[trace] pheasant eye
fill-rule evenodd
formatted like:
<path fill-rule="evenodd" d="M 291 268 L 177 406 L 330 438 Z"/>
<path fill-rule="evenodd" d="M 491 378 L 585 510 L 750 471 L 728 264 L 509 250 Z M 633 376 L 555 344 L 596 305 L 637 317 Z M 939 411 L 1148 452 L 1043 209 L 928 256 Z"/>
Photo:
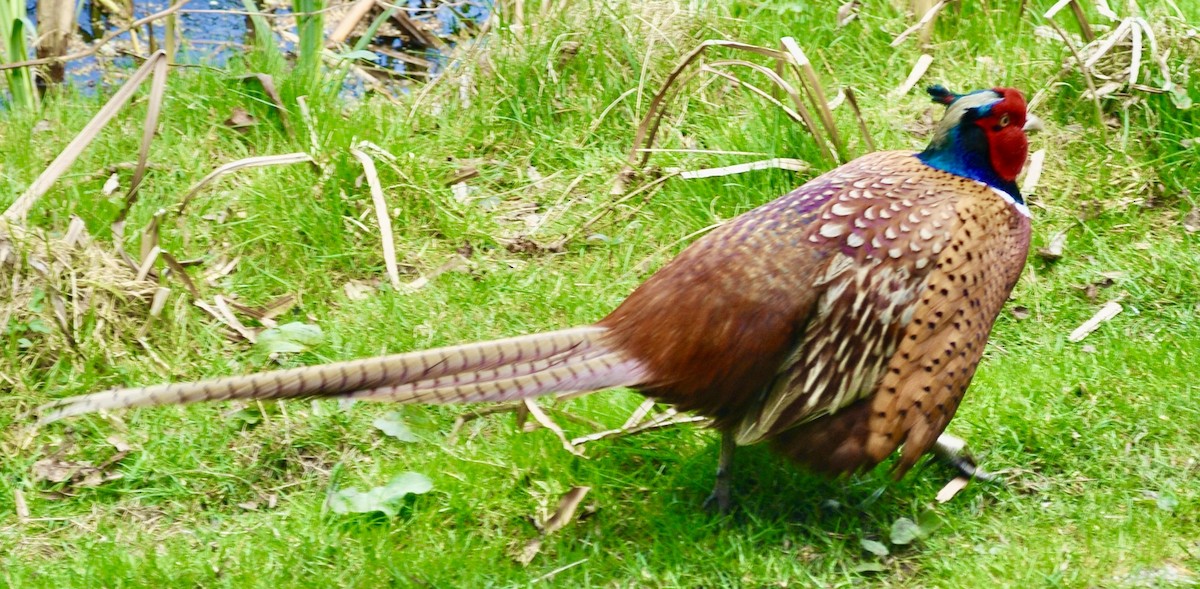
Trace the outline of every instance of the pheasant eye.
<path fill-rule="evenodd" d="M 1007 127 L 1010 123 L 1010 116 L 1007 114 L 1003 114 L 1000 118 L 998 122 L 1000 127 Z"/>

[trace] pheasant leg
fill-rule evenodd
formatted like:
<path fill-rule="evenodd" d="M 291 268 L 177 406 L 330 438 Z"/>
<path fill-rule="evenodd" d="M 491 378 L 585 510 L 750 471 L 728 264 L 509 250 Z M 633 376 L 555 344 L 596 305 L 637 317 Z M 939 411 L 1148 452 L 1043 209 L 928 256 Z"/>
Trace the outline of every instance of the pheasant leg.
<path fill-rule="evenodd" d="M 937 439 L 931 451 L 938 458 L 955 469 L 965 477 L 989 482 L 996 480 L 996 476 L 980 468 L 968 451 L 965 440 L 948 434 L 942 434 Z"/>
<path fill-rule="evenodd" d="M 721 432 L 721 446 L 713 491 L 704 503 L 704 509 L 710 509 L 715 506 L 718 512 L 726 515 L 730 510 L 732 502 L 731 497 L 732 463 L 736 444 L 732 435 L 726 432 Z"/>

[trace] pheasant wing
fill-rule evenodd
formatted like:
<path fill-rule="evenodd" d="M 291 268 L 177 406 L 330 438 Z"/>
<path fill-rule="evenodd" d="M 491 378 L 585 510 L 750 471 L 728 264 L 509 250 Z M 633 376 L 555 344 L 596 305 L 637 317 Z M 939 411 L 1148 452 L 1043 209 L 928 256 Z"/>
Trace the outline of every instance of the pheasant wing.
<path fill-rule="evenodd" d="M 830 253 L 829 261 L 813 285 L 820 292 L 794 348 L 763 395 L 759 408 L 746 414 L 735 433 L 739 444 L 752 444 L 790 427 L 835 413 L 871 395 L 895 354 L 906 329 L 911 323 L 931 273 L 960 224 L 954 209 L 962 194 L 942 184 L 950 176 L 930 169 L 906 152 L 850 170 L 838 184 L 843 188 L 819 211 L 819 222 L 813 223 L 804 239 L 814 247 Z"/>

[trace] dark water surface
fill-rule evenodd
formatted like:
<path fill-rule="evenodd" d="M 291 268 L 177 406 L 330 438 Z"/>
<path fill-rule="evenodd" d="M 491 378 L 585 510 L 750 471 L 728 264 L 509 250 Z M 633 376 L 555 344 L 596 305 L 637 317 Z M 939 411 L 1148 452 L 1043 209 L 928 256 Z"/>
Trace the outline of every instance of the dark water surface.
<path fill-rule="evenodd" d="M 206 64 L 221 67 L 233 56 L 244 52 L 248 39 L 247 17 L 243 14 L 225 13 L 220 11 L 246 12 L 242 0 L 188 0 L 178 16 L 177 25 L 182 42 L 175 59 L 180 63 Z M 394 0 L 394 4 L 414 9 L 410 14 L 415 20 L 433 24 L 432 29 L 452 46 L 451 36 L 462 26 L 464 20 L 478 23 L 487 19 L 492 10 L 493 0 L 459 0 L 451 6 L 440 0 Z M 100 63 L 96 58 L 91 57 L 67 63 L 68 82 L 85 93 L 92 93 L 103 84 Z M 102 30 L 93 30 L 91 13 L 93 9 L 93 0 L 81 0 L 77 6 L 76 21 L 80 33 L 88 42 L 118 28 L 105 17 L 100 18 Z M 170 0 L 134 0 L 134 19 L 142 18 L 166 9 L 171 4 Z M 377 65 L 400 72 L 405 71 L 406 63 L 377 55 Z M 105 60 L 118 67 L 130 68 L 136 65 L 132 57 L 118 55 Z M 108 45 L 113 49 L 130 47 L 130 35 L 125 32 Z M 26 0 L 27 14 L 31 23 L 36 24 L 36 0 Z M 154 36 L 161 47 L 165 28 L 160 20 L 153 25 Z M 377 39 L 396 51 L 405 49 L 399 39 Z M 422 56 L 439 65 L 443 56 L 426 51 Z M 145 27 L 140 27 L 138 36 L 146 51 Z M 326 18 L 325 27 L 327 33 L 338 24 Z M 281 47 L 290 51 L 292 44 L 276 37 Z M 287 14 L 288 10 L 280 9 L 275 14 Z M 355 94 L 360 88 L 350 87 L 350 91 Z M 119 5 L 124 5 L 124 0 L 116 0 Z"/>

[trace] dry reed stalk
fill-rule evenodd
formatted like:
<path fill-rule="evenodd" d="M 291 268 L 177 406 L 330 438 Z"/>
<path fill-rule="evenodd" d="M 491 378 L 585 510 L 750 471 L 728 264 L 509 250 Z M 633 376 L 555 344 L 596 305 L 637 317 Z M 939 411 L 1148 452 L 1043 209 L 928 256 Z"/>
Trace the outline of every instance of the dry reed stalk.
<path fill-rule="evenodd" d="M 602 439 L 621 437 L 638 434 L 647 431 L 688 423 L 697 423 L 706 426 L 710 420 L 702 416 L 687 414 L 681 414 L 673 408 L 668 408 L 648 420 L 641 422 L 634 426 L 618 428 L 597 432 L 572 439 L 570 443 L 575 446 L 580 446 L 584 444 Z"/>
<path fill-rule="evenodd" d="M 55 59 L 65 55 L 74 27 L 74 2 L 70 0 L 38 0 L 36 9 L 38 25 L 37 57 L 45 59 Z M 51 82 L 60 83 L 64 80 L 65 67 L 62 61 L 51 63 L 48 69 L 48 76 Z"/>
<path fill-rule="evenodd" d="M 289 138 L 295 139 L 295 133 L 290 122 L 289 112 L 284 103 L 281 96 L 276 87 L 273 76 L 262 73 L 253 73 L 240 76 L 241 80 L 256 80 L 261 86 L 275 108 L 279 115 L 281 123 Z"/>
<path fill-rule="evenodd" d="M 374 163 L 371 157 L 356 147 L 351 147 L 350 152 L 360 162 L 363 167 L 374 205 L 377 222 L 379 227 L 386 270 L 390 282 L 395 290 L 400 291 L 402 286 L 399 275 L 393 235 L 391 225 L 390 215 Z"/>
<path fill-rule="evenodd" d="M 1088 67 L 1066 32 L 1052 20 L 1048 18 L 1047 23 L 1057 32 L 1074 57 L 1075 61 L 1078 65 L 1091 94 L 1097 120 L 1097 126 L 1103 134 L 1105 131 L 1103 109 L 1099 101 L 1099 96 L 1094 82 L 1092 78 L 1091 69 Z"/>
<path fill-rule="evenodd" d="M 1046 149 L 1040 149 L 1033 153 L 1030 157 L 1029 163 L 1026 168 L 1025 175 L 1020 191 L 1027 199 L 1035 194 L 1039 183 L 1044 164 L 1046 153 Z"/>
<path fill-rule="evenodd" d="M 1069 4 L 1075 19 L 1079 25 L 1085 41 L 1090 42 L 1096 38 L 1094 33 L 1078 0 L 1069 0 Z"/>
<path fill-rule="evenodd" d="M 241 169 L 274 165 L 286 165 L 298 163 L 316 163 L 308 153 L 302 152 L 293 153 L 265 156 L 257 156 L 238 160 L 224 164 L 215 169 L 204 177 L 189 189 L 177 207 L 176 211 L 178 215 L 182 215 L 187 206 L 196 195 L 206 186 L 218 178 L 228 173 Z"/>
<path fill-rule="evenodd" d="M 524 399 L 524 406 L 537 423 L 549 430 L 559 439 L 564 449 L 570 453 L 577 456 L 584 456 L 584 453 L 574 446 L 566 435 L 565 431 L 543 411 L 539 404 L 532 399 Z"/>
<path fill-rule="evenodd" d="M 849 104 L 855 116 L 857 124 L 870 153 L 878 150 L 858 104 L 855 92 L 852 87 L 845 87 L 844 93 Z"/>
<path fill-rule="evenodd" d="M 899 87 L 893 91 L 893 96 L 902 96 L 907 94 L 919 81 L 927 71 L 934 58 L 929 54 L 922 54 L 918 59 L 905 81 Z"/>
<path fill-rule="evenodd" d="M 328 37 L 328 41 L 333 44 L 338 44 L 343 43 L 354 30 L 362 19 L 365 17 L 376 4 L 375 0 L 357 0 L 346 12 L 342 19 L 334 30 Z"/>
<path fill-rule="evenodd" d="M 152 90 L 138 163 L 130 190 L 130 195 L 136 195 L 137 187 L 144 174 L 148 140 L 152 138 L 161 104 L 167 73 L 165 54 L 157 51 L 125 83 L 26 190 L 6 209 L 1 218 L 13 227 L 22 224 L 30 209 L 66 171 L 99 133 L 120 111 L 145 79 L 153 75 Z M 0 228 L 0 239 L 3 239 L 3 228 Z"/>
<path fill-rule="evenodd" d="M 790 158 L 773 158 L 728 166 L 680 172 L 679 176 L 684 179 L 696 179 L 727 176 L 749 172 L 770 169 L 781 169 L 799 172 L 811 170 L 812 166 L 802 160 Z"/>
<path fill-rule="evenodd" d="M 310 146 L 310 150 L 312 154 L 320 154 L 322 150 L 316 132 L 315 123 L 308 105 L 306 96 L 298 96 L 296 100 L 301 115 L 301 119 L 307 129 Z"/>
<path fill-rule="evenodd" d="M 947 4 L 946 0 L 940 0 L 924 12 L 919 21 L 904 31 L 893 40 L 890 45 L 892 47 L 897 47 L 915 32 L 922 30 L 932 30 L 931 24 L 938 14 Z M 922 32 L 922 46 L 929 41 L 926 37 L 928 33 Z"/>
<path fill-rule="evenodd" d="M 171 14 L 165 17 L 164 28 L 164 50 L 168 63 L 175 64 L 178 41 L 177 36 L 177 24 L 178 16 L 175 14 Z"/>
<path fill-rule="evenodd" d="M 812 93 L 810 97 L 820 114 L 822 123 L 831 140 L 838 154 L 840 161 L 846 161 L 845 147 L 838 132 L 826 95 L 810 61 L 793 37 L 782 37 L 781 42 L 784 49 L 792 58 L 792 68 L 802 73 L 802 78 L 807 84 L 806 88 Z"/>
<path fill-rule="evenodd" d="M 658 92 L 652 99 L 642 120 L 638 127 L 628 159 L 630 166 L 640 166 L 645 164 L 648 155 L 639 153 L 638 149 L 651 146 L 661 118 L 661 110 L 665 105 L 668 93 L 687 67 L 696 60 L 710 47 L 727 47 L 752 52 L 775 59 L 790 59 L 788 55 L 779 51 L 734 41 L 720 40 L 705 40 L 682 58 L 680 62 L 668 75 Z"/>
<path fill-rule="evenodd" d="M 834 152 L 818 133 L 815 120 L 797 90 L 784 80 L 776 76 L 775 72 L 755 63 L 739 60 L 725 60 L 702 65 L 699 70 L 719 76 L 752 92 L 778 107 L 794 121 L 803 125 L 817 139 L 819 144 L 831 159 L 835 158 Z M 730 65 L 736 65 L 750 68 L 766 76 L 774 83 L 774 87 L 780 89 L 791 98 L 794 109 L 785 105 L 761 88 L 715 68 Z"/>

